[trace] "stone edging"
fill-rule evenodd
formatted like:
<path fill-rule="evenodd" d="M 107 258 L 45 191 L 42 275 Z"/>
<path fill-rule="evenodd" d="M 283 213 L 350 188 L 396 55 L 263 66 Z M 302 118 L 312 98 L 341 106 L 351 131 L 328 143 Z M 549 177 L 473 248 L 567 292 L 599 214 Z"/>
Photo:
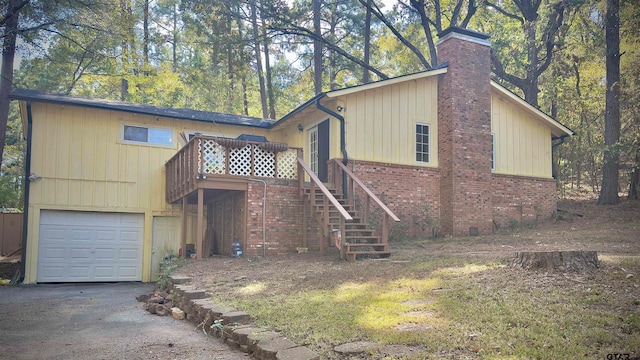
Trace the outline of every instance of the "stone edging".
<path fill-rule="evenodd" d="M 299 346 L 279 333 L 252 325 L 250 316 L 245 312 L 228 307 L 214 304 L 209 301 L 210 296 L 204 290 L 200 290 L 190 285 L 191 277 L 170 276 L 174 297 L 173 302 L 178 308 L 173 313 L 174 318 L 187 320 L 199 326 L 205 333 L 217 336 L 230 346 L 249 354 L 255 359 L 264 360 L 316 360 L 320 359 L 319 355 L 305 346 Z M 215 323 L 221 326 L 210 327 Z"/>

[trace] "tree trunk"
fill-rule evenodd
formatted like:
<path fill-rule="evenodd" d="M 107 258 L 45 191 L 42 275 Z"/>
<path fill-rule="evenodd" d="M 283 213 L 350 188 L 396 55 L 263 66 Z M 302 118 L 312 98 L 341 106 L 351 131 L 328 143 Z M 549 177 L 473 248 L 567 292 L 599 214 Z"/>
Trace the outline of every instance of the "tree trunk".
<path fill-rule="evenodd" d="M 316 95 L 322 93 L 322 43 L 318 40 L 314 39 L 314 90 Z M 321 0 L 313 0 L 313 12 L 314 32 L 318 38 L 322 37 L 321 24 L 320 26 L 321 8 Z"/>
<path fill-rule="evenodd" d="M 367 5 L 365 21 L 364 46 L 364 56 L 363 61 L 366 65 L 370 65 L 370 54 L 371 20 L 371 0 L 367 0 Z M 363 70 L 362 84 L 366 84 L 370 82 L 370 75 L 369 70 L 365 67 Z"/>
<path fill-rule="evenodd" d="M 17 11 L 19 2 L 18 0 L 10 0 L 8 6 L 8 10 L 6 11 L 7 17 L 5 24 L 3 36 L 2 59 L 2 66 L 0 72 L 0 164 L 2 164 L 6 134 L 6 130 L 8 119 L 10 102 L 9 97 L 13 84 L 13 71 L 15 55 L 17 32 L 18 34 L 19 12 Z"/>
<path fill-rule="evenodd" d="M 145 75 L 148 74 L 149 60 L 149 4 L 150 0 L 144 0 L 143 5 L 143 51 L 144 71 Z"/>
<path fill-rule="evenodd" d="M 175 74 L 177 71 L 177 57 L 178 35 L 177 25 L 178 15 L 178 1 L 174 5 L 173 17 L 172 42 L 172 69 Z"/>
<path fill-rule="evenodd" d="M 260 42 L 257 20 L 257 13 L 256 0 L 251 0 L 251 17 L 253 34 L 254 42 L 254 48 L 256 60 L 256 66 L 258 75 L 260 94 L 262 113 L 263 118 L 268 118 L 267 99 L 265 85 L 264 75 L 262 65 Z"/>
<path fill-rule="evenodd" d="M 268 113 L 270 119 L 276 119 L 275 100 L 274 91 L 273 87 L 272 78 L 272 73 L 270 63 L 270 52 L 269 50 L 270 40 L 267 33 L 267 27 L 266 20 L 262 12 L 261 13 L 262 20 L 263 26 L 263 41 L 265 60 L 266 89 L 267 93 L 268 105 Z"/>
<path fill-rule="evenodd" d="M 554 251 L 550 252 L 517 252 L 512 262 L 512 268 L 531 270 L 538 270 L 550 272 L 589 272 L 599 269 L 599 264 L 597 252 L 593 251 Z"/>
<path fill-rule="evenodd" d="M 337 87 L 336 81 L 338 72 L 337 65 L 336 53 L 330 50 L 328 54 L 329 60 L 328 68 L 329 80 L 329 88 L 331 91 L 336 89 Z M 338 13 L 337 7 L 334 3 L 331 7 L 331 15 L 329 27 L 329 40 L 334 43 L 336 43 L 337 38 L 336 34 Z"/>
<path fill-rule="evenodd" d="M 602 187 L 598 201 L 598 205 L 618 204 L 620 201 L 618 194 L 619 188 L 619 150 L 616 148 L 620 137 L 620 108 L 619 101 L 620 89 L 619 85 L 620 77 L 620 48 L 619 28 L 620 24 L 619 13 L 619 0 L 607 0 L 607 6 L 605 18 L 606 40 L 607 53 L 606 54 L 606 102 L 605 125 L 605 145 Z"/>
<path fill-rule="evenodd" d="M 234 57 L 232 43 L 231 39 L 233 36 L 232 19 L 230 14 L 227 14 L 228 37 L 227 41 L 227 60 L 228 82 L 228 94 L 226 110 L 227 113 L 233 113 L 234 108 L 235 96 L 235 89 L 234 66 Z"/>
<path fill-rule="evenodd" d="M 243 96 L 243 111 L 244 115 L 248 116 L 249 115 L 248 110 L 249 105 L 248 101 L 248 97 L 247 90 L 248 92 L 247 85 L 246 76 L 247 75 L 243 74 L 241 79 L 241 83 Z"/>
<path fill-rule="evenodd" d="M 630 181 L 629 189 L 628 198 L 634 200 L 640 200 L 640 144 L 639 142 L 635 160 L 635 167 L 632 173 Z"/>

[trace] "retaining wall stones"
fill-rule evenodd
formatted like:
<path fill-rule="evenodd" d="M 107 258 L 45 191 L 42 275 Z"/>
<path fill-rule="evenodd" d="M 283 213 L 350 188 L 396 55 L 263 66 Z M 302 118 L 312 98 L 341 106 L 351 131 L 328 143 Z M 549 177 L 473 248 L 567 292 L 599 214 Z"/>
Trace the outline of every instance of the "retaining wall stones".
<path fill-rule="evenodd" d="M 319 360 L 320 356 L 305 346 L 299 346 L 279 333 L 252 325 L 250 316 L 245 312 L 228 307 L 214 304 L 209 300 L 210 296 L 203 290 L 198 289 L 191 285 L 188 277 L 171 277 L 174 305 L 186 314 L 186 319 L 201 328 L 208 334 L 219 337 L 230 346 L 249 354 L 255 359 L 264 360 Z"/>

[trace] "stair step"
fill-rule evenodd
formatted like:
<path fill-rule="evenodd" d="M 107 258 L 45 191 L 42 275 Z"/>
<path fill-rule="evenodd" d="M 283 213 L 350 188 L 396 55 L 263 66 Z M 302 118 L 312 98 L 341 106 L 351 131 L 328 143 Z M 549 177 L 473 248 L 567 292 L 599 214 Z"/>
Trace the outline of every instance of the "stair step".
<path fill-rule="evenodd" d="M 347 253 L 349 253 L 354 252 L 353 249 L 356 249 L 355 252 L 379 252 L 388 250 L 388 245 L 386 244 L 353 244 L 349 243 L 344 245 L 347 247 Z M 365 249 L 367 248 L 372 248 L 370 249 Z"/>
<path fill-rule="evenodd" d="M 346 237 L 346 241 L 349 242 L 349 240 L 374 240 L 378 241 L 382 238 L 380 236 L 376 236 L 370 235 L 372 236 L 351 235 L 347 235 Z"/>
<path fill-rule="evenodd" d="M 345 207 L 352 206 L 347 203 L 347 202 L 340 199 L 336 199 L 338 202 L 342 207 Z M 323 199 L 317 199 L 315 203 L 312 205 L 319 206 L 324 206 L 324 202 Z M 328 201 L 330 207 L 335 206 L 330 202 Z"/>
<path fill-rule="evenodd" d="M 316 211 L 324 211 L 324 205 L 322 204 L 316 204 L 315 207 L 316 207 Z M 328 206 L 330 212 L 338 212 L 337 208 L 335 206 L 331 205 Z M 350 206 L 343 206 L 344 209 L 348 211 L 355 211 L 351 209 L 350 210 Z"/>
<path fill-rule="evenodd" d="M 337 215 L 330 215 L 329 218 L 329 223 L 336 224 L 338 224 L 340 220 L 341 216 Z M 353 219 L 351 222 L 361 223 L 361 218 L 356 216 L 352 216 L 352 220 Z"/>
<path fill-rule="evenodd" d="M 372 237 L 373 235 L 374 230 L 366 229 L 345 229 L 345 233 L 347 237 L 355 237 L 359 236 L 366 237 Z"/>
<path fill-rule="evenodd" d="M 368 228 L 370 224 L 366 223 L 359 223 L 347 222 L 349 223 L 345 223 L 345 226 L 346 230 L 369 230 L 369 228 Z"/>

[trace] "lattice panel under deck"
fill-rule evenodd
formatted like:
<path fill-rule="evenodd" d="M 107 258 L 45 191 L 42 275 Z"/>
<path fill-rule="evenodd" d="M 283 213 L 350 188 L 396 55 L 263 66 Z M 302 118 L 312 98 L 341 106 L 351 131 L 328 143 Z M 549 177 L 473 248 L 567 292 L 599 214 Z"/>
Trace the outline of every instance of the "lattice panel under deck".
<path fill-rule="evenodd" d="M 267 151 L 259 147 L 255 146 L 254 149 L 254 176 L 261 177 L 274 177 L 275 173 L 275 153 Z"/>
<path fill-rule="evenodd" d="M 199 168 L 201 169 L 200 173 L 209 174 L 224 174 L 225 172 L 226 152 L 224 147 L 212 140 L 206 140 L 202 139 L 200 143 L 198 157 Z M 204 156 L 204 162 L 201 167 L 202 160 L 201 156 Z M 202 144 L 204 144 L 204 151 L 202 151 Z"/>
<path fill-rule="evenodd" d="M 246 176 L 251 176 L 251 145 L 247 145 L 243 147 L 235 149 L 230 149 L 229 156 L 229 174 L 233 175 Z"/>
<path fill-rule="evenodd" d="M 294 148 L 289 150 L 277 153 L 278 159 L 278 178 L 295 179 L 297 178 L 297 152 Z"/>

